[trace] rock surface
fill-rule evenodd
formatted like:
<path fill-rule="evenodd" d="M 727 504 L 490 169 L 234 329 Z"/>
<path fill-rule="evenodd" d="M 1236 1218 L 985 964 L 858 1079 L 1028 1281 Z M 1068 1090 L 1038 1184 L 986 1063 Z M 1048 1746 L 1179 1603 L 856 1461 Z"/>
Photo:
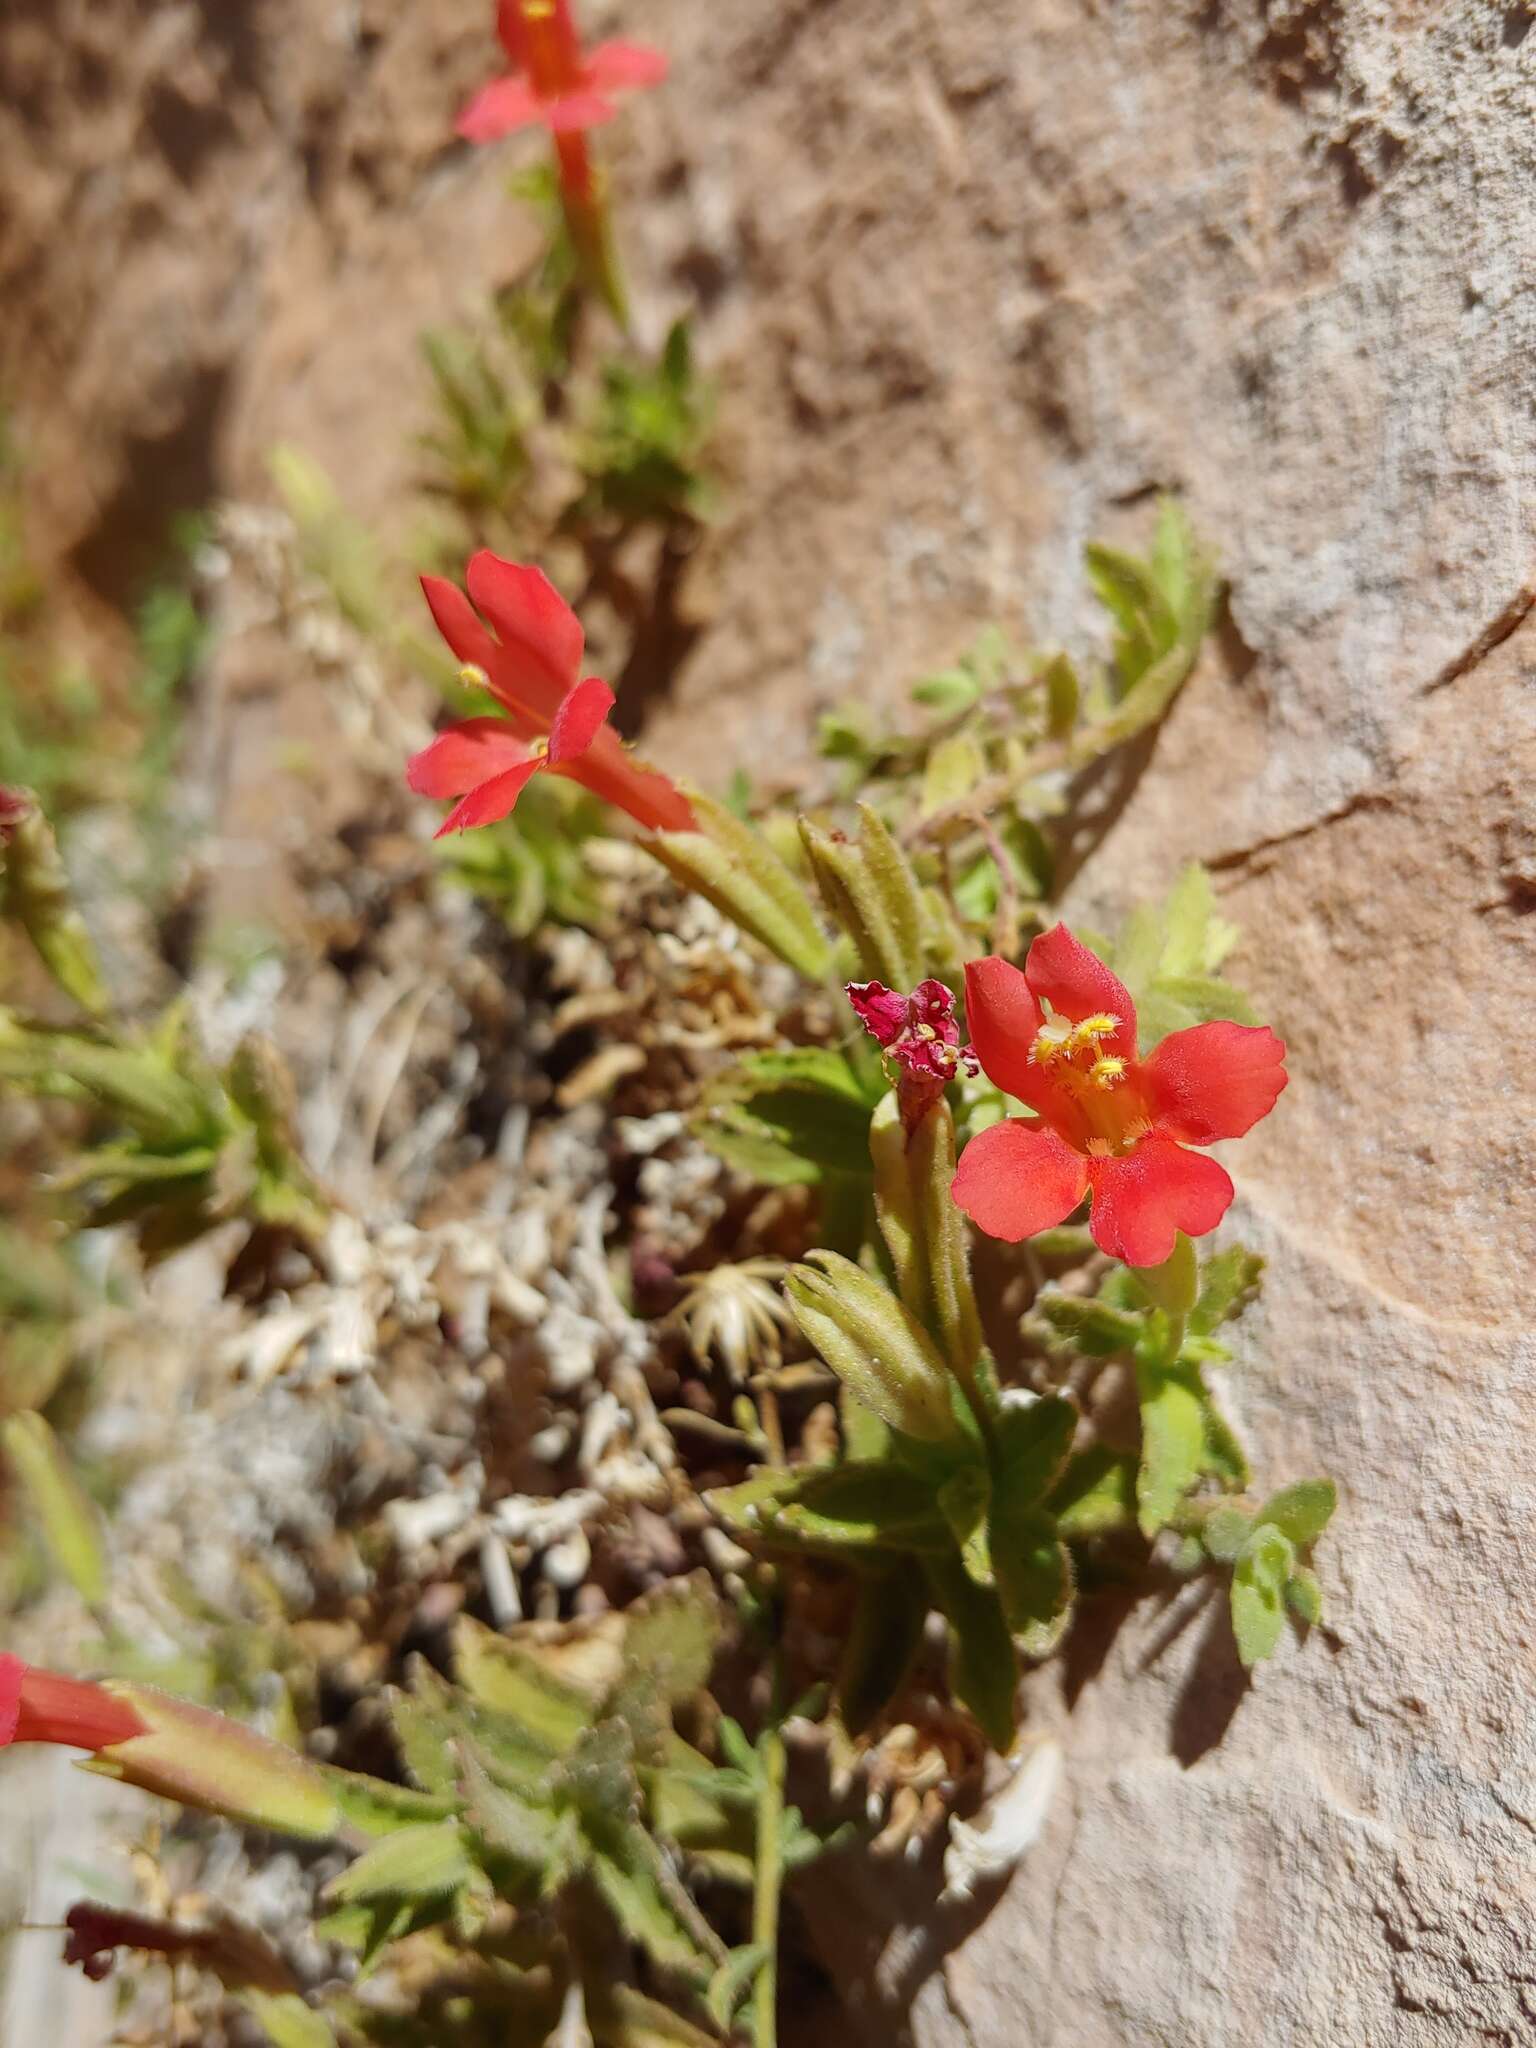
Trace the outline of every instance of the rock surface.
<path fill-rule="evenodd" d="M 1139 532 L 1145 493 L 1176 486 L 1223 553 L 1231 613 L 1113 830 L 1075 885 L 1074 907 L 1099 915 L 1163 887 L 1182 858 L 1205 857 L 1249 939 L 1241 974 L 1291 1043 L 1292 1090 L 1237 1157 L 1243 1231 L 1273 1262 L 1230 1397 L 1265 1474 L 1335 1473 L 1344 1502 L 1323 1554 L 1330 1622 L 1244 1687 L 1213 1617 L 1144 1607 L 1104 1618 L 1102 1657 L 1033 1680 L 1032 1713 L 1064 1740 L 1067 1780 L 1042 1841 L 968 1939 L 888 1974 L 920 2048 L 1451 2048 L 1536 2035 L 1536 1713 L 1533 1709 L 1536 1095 L 1522 1025 L 1536 980 L 1536 622 L 1536 207 L 1536 35 L 1528 7 L 1398 0 L 1040 0 L 943 7 L 920 0 L 656 0 L 643 29 L 675 54 L 674 80 L 612 131 L 649 324 L 697 289 L 701 343 L 721 379 L 727 505 L 691 586 L 707 627 L 648 739 L 651 752 L 712 770 L 726 745 L 758 762 L 802 749 L 810 711 L 854 694 L 896 702 L 916 669 L 952 655 L 986 619 L 1079 645 L 1088 622 L 1075 557 L 1089 533 Z M 294 439 L 327 464 L 358 511 L 389 521 L 409 479 L 417 328 L 470 306 L 522 260 L 500 157 L 445 142 L 453 108 L 491 59 L 479 0 L 414 9 L 13 2 L 0 26 L 1 374 L 41 463 L 44 542 L 106 614 L 130 593 L 147 528 L 216 493 L 259 494 L 266 447 Z"/>

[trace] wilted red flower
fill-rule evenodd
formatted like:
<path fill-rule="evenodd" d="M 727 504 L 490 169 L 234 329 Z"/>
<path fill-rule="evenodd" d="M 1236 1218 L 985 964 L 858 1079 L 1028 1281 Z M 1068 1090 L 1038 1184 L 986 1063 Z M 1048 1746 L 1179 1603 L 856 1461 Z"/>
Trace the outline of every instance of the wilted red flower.
<path fill-rule="evenodd" d="M 948 1081 L 961 1068 L 974 1075 L 978 1064 L 973 1050 L 961 1047 L 953 994 L 943 982 L 929 978 L 905 997 L 876 981 L 846 984 L 847 997 L 867 1030 L 886 1053 L 909 1071 L 920 1072 Z"/>
<path fill-rule="evenodd" d="M 1036 1111 L 1039 1122 L 1010 1118 L 978 1134 L 962 1156 L 952 1187 L 958 1205 L 989 1235 L 1015 1242 L 1058 1224 L 1091 1192 L 1090 1229 L 1100 1250 L 1133 1266 L 1157 1266 L 1171 1255 L 1178 1231 L 1194 1237 L 1216 1228 L 1234 1196 L 1232 1180 L 1217 1162 L 1185 1148 L 1242 1135 L 1271 1110 L 1286 1083 L 1284 1043 L 1270 1030 L 1223 1021 L 1205 1023 L 1167 1036 L 1145 1060 L 1138 1059 L 1135 1008 L 1125 986 L 1061 924 L 1033 940 L 1023 972 L 997 956 L 970 963 L 966 972 L 967 1018 L 981 1066 L 995 1084 Z"/>
<path fill-rule="evenodd" d="M 690 830 L 696 825 L 691 806 L 668 778 L 637 764 L 605 721 L 614 700 L 606 682 L 579 676 L 585 636 L 576 615 L 539 570 L 500 559 L 485 549 L 472 556 L 467 573 L 469 597 L 441 577 L 422 577 L 423 588 L 439 630 L 465 668 L 465 679 L 490 690 L 506 716 L 474 718 L 449 727 L 410 761 L 406 774 L 411 789 L 428 797 L 462 797 L 436 835 L 495 822 L 509 814 L 532 775 L 546 769 L 578 781 L 652 830 Z"/>
<path fill-rule="evenodd" d="M 0 1655 L 0 1748 L 15 1743 L 42 1742 L 98 1751 L 145 1734 L 145 1727 L 137 1712 L 102 1686 L 38 1670 L 12 1654 Z"/>
<path fill-rule="evenodd" d="M 483 88 L 460 114 L 458 134 L 474 143 L 494 140 L 530 124 L 545 123 L 557 136 L 576 133 L 609 120 L 615 111 L 612 93 L 655 85 L 666 75 L 667 61 L 661 50 L 621 40 L 608 41 L 583 54 L 568 0 L 500 0 L 497 31 L 512 71 Z"/>
<path fill-rule="evenodd" d="M 928 978 L 906 997 L 876 981 L 846 984 L 847 997 L 868 1032 L 901 1070 L 897 1085 L 902 1120 L 910 1131 L 942 1094 L 946 1085 L 960 1070 L 973 1075 L 979 1066 L 973 1049 L 961 1046 L 953 993 L 943 982 Z"/>

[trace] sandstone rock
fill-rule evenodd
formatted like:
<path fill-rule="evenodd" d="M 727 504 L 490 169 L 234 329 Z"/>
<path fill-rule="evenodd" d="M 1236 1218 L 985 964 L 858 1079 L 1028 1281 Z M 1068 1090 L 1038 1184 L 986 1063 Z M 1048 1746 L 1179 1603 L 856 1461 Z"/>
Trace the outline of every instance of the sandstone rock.
<path fill-rule="evenodd" d="M 649 324 L 697 291 L 702 345 L 721 377 L 727 503 L 690 590 L 708 625 L 648 739 L 651 752 L 698 765 L 795 757 L 816 709 L 853 693 L 888 702 L 989 618 L 1080 647 L 1089 631 L 1076 560 L 1088 534 L 1138 528 L 1145 493 L 1180 488 L 1231 577 L 1230 616 L 1072 899 L 1097 918 L 1163 886 L 1186 856 L 1207 858 L 1250 941 L 1239 968 L 1291 1045 L 1293 1084 L 1278 1113 L 1233 1156 L 1244 1199 L 1234 1222 L 1273 1262 L 1230 1394 L 1264 1475 L 1336 1474 L 1344 1504 L 1323 1549 L 1329 1624 L 1245 1686 L 1215 1610 L 1100 1612 L 1077 1662 L 1031 1682 L 1032 1714 L 1064 1744 L 1065 1785 L 1043 1840 L 980 1923 L 894 1936 L 872 2042 L 909 2029 L 923 2048 L 1451 2048 L 1536 2034 L 1536 1716 L 1533 1712 L 1533 1090 L 1525 1015 L 1536 983 L 1533 682 L 1536 45 L 1529 8 L 1373 0 L 975 3 L 657 0 L 643 30 L 675 53 L 674 81 L 630 110 L 610 138 Z M 491 58 L 479 0 L 402 10 L 22 3 L 0 23 L 0 171 L 15 202 L 0 236 L 1 373 L 42 462 L 47 542 L 105 607 L 128 594 L 145 525 L 214 492 L 256 492 L 268 443 L 296 438 L 387 526 L 409 481 L 415 330 L 510 275 L 524 246 L 502 190 L 507 158 L 446 141 L 451 109 Z"/>

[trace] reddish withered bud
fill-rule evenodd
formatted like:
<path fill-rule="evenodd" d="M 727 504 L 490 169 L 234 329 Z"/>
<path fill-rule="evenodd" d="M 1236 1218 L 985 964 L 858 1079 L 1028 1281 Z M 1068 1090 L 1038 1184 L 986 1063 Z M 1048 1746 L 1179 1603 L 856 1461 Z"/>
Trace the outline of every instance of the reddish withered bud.
<path fill-rule="evenodd" d="M 909 1131 L 915 1128 L 958 1073 L 976 1074 L 979 1066 L 971 1047 L 961 1045 L 953 993 L 939 980 L 927 979 L 905 997 L 876 981 L 846 984 L 846 992 L 851 1005 L 884 1054 L 898 1066 L 897 1095 L 903 1124 Z"/>

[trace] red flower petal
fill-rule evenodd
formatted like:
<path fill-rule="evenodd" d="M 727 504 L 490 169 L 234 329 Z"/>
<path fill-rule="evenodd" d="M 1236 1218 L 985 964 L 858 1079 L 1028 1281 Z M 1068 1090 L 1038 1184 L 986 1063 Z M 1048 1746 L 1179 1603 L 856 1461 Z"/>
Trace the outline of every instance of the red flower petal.
<path fill-rule="evenodd" d="M 850 983 L 845 985 L 845 993 L 864 1027 L 882 1048 L 889 1048 L 907 1024 L 908 1000 L 876 980 L 863 984 Z"/>
<path fill-rule="evenodd" d="M 490 142 L 545 119 L 546 107 L 528 80 L 519 76 L 506 76 L 495 80 L 480 90 L 462 110 L 456 122 L 456 131 L 461 138 L 476 143 Z"/>
<path fill-rule="evenodd" d="M 1027 1057 L 1043 1020 L 1041 1009 L 1021 970 L 997 955 L 967 963 L 965 977 L 967 1030 L 984 1071 L 999 1088 L 1024 1100 L 1041 1076 Z"/>
<path fill-rule="evenodd" d="M 440 838 L 451 832 L 471 829 L 499 821 L 510 814 L 528 781 L 546 765 L 542 758 L 533 758 L 493 776 L 470 792 L 449 814 L 434 836 Z"/>
<path fill-rule="evenodd" d="M 1287 1081 L 1284 1044 L 1270 1029 L 1247 1027 L 1228 1021 L 1212 1021 L 1169 1035 L 1141 1065 L 1141 1077 L 1159 1129 L 1174 1139 L 1199 1145 L 1241 1136 L 1272 1110 Z"/>
<path fill-rule="evenodd" d="M 1133 1266 L 1155 1266 L 1170 1257 L 1179 1230 L 1194 1238 L 1218 1226 L 1235 1194 L 1231 1178 L 1216 1161 L 1155 1135 L 1144 1140 L 1126 1157 L 1087 1161 L 1093 1195 L 1089 1228 L 1100 1250 Z"/>
<path fill-rule="evenodd" d="M 477 665 L 489 675 L 497 651 L 495 641 L 475 612 L 464 593 L 455 584 L 441 577 L 425 575 L 419 580 L 438 630 L 458 661 Z"/>
<path fill-rule="evenodd" d="M 433 798 L 455 798 L 529 759 L 527 745 L 517 737 L 507 720 L 496 716 L 466 720 L 447 728 L 407 763 L 407 784 L 415 793 Z"/>
<path fill-rule="evenodd" d="M 46 1742 L 96 1751 L 144 1734 L 144 1723 L 133 1709 L 99 1684 L 64 1677 L 30 1666 L 13 1655 L 0 1656 L 0 1747 L 15 1742 Z"/>
<path fill-rule="evenodd" d="M 966 1015 L 971 1044 L 982 1068 L 995 1085 L 1027 1104 L 1065 1133 L 1086 1143 L 1080 1113 L 1071 1097 L 1029 1055 L 1044 1015 L 1021 970 L 998 956 L 990 956 L 966 966 Z"/>
<path fill-rule="evenodd" d="M 612 101 L 595 90 L 577 89 L 543 102 L 542 116 L 553 133 L 560 135 L 580 132 L 604 124 L 613 118 L 616 108 Z"/>
<path fill-rule="evenodd" d="M 0 1658 L 0 1747 L 9 1746 L 16 1737 L 19 1722 L 21 1685 L 26 1668 L 21 1659 L 11 1654 L 2 1654 Z"/>
<path fill-rule="evenodd" d="M 662 51 L 651 46 L 615 39 L 598 44 L 589 54 L 583 66 L 587 83 L 598 91 L 645 88 L 659 83 L 666 75 L 669 61 Z"/>
<path fill-rule="evenodd" d="M 615 703 L 614 695 L 607 683 L 596 677 L 588 677 L 574 686 L 562 703 L 552 725 L 547 756 L 552 766 L 567 762 L 587 752 Z"/>
<path fill-rule="evenodd" d="M 504 560 L 485 549 L 472 556 L 465 575 L 470 599 L 493 627 L 502 645 L 488 672 L 499 694 L 503 689 L 530 707 L 548 727 L 567 693 L 578 680 L 584 643 L 583 629 L 574 612 L 539 569 Z"/>
<path fill-rule="evenodd" d="M 966 1147 L 951 1185 L 954 1200 L 979 1228 L 990 1235 L 1013 1243 L 1061 1223 L 1079 1203 L 1088 1187 L 1089 1162 L 1049 1128 L 1010 1118 L 978 1134 Z"/>
<path fill-rule="evenodd" d="M 688 800 L 665 775 L 642 767 L 629 755 L 610 726 L 602 726 L 587 751 L 556 769 L 627 813 L 645 829 L 655 831 L 693 831 L 698 825 Z"/>
<path fill-rule="evenodd" d="M 1120 980 L 1061 923 L 1033 940 L 1023 970 L 1032 993 L 1074 1024 L 1094 1014 L 1110 1014 L 1121 1020 L 1115 1033 L 1101 1041 L 1106 1050 L 1129 1060 L 1136 1056 L 1136 1012 L 1130 995 Z"/>

